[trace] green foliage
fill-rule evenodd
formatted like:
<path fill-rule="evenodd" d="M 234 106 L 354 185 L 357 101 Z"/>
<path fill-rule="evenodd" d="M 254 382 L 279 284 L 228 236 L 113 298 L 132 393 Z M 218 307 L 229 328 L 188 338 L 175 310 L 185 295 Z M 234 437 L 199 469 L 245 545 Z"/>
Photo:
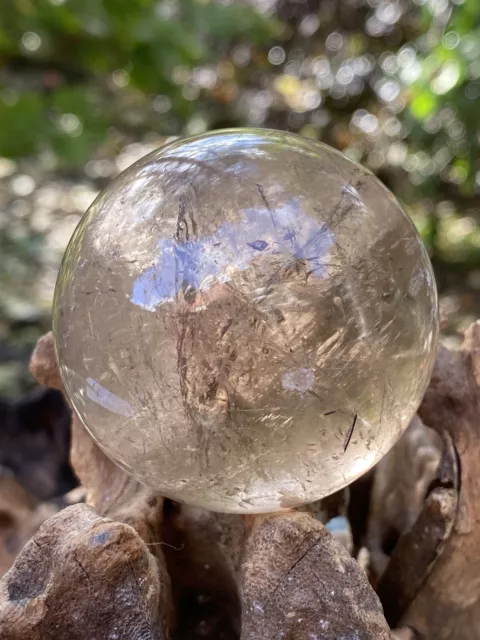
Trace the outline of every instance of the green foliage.
<path fill-rule="evenodd" d="M 194 0 L 165 1 L 151 0 L 12 0 L 0 6 L 0 57 L 3 91 L 0 95 L 0 156 L 19 157 L 50 149 L 58 155 L 63 165 L 83 165 L 109 133 L 109 127 L 129 128 L 128 107 L 144 103 L 157 94 L 167 95 L 174 106 L 175 118 L 166 127 L 161 118 L 153 119 L 149 127 L 163 134 L 178 133 L 195 108 L 178 77 L 212 61 L 243 38 L 251 42 L 266 43 L 274 34 L 277 27 L 275 22 L 264 17 L 245 4 L 226 5 Z"/>
<path fill-rule="evenodd" d="M 431 190 L 441 188 L 442 184 L 449 183 L 456 185 L 463 196 L 473 196 L 477 189 L 476 174 L 480 167 L 477 160 L 480 148 L 478 117 L 478 101 L 480 97 L 480 3 L 476 0 L 466 0 L 459 6 L 454 6 L 447 23 L 437 23 L 434 16 L 430 15 L 429 24 L 423 39 L 427 44 L 418 43 L 419 54 L 417 59 L 420 66 L 418 78 L 411 84 L 411 100 L 407 117 L 411 116 L 412 134 L 412 148 L 425 150 L 431 155 L 442 153 L 446 160 L 444 170 L 426 180 Z"/>

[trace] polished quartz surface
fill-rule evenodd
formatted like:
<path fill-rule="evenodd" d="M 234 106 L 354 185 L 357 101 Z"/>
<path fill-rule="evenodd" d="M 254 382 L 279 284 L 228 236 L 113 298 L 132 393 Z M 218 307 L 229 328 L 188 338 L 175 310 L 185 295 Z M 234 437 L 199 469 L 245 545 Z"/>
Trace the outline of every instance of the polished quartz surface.
<path fill-rule="evenodd" d="M 99 197 L 81 221 L 69 245 L 59 274 L 54 305 L 54 335 L 62 376 L 73 407 L 102 449 L 125 469 L 166 497 L 217 510 L 246 513 L 277 510 L 316 500 L 345 486 L 374 465 L 398 439 L 417 409 L 432 369 L 438 330 L 436 289 L 428 256 L 412 224 L 390 192 L 366 170 L 326 146 L 287 133 L 248 129 L 219 132 L 175 142 L 148 156 L 120 175 Z"/>

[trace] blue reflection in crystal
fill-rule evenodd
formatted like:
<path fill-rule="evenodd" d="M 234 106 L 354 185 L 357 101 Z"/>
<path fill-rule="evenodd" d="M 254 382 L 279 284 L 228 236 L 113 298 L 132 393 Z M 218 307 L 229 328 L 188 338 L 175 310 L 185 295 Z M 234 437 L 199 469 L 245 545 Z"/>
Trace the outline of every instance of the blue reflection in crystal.
<path fill-rule="evenodd" d="M 86 381 L 87 383 L 87 397 L 108 410 L 125 417 L 130 417 L 134 415 L 134 410 L 131 404 L 127 401 L 122 399 L 101 385 L 95 380 L 89 377 Z"/>
<path fill-rule="evenodd" d="M 247 245 L 254 249 L 258 251 L 262 251 L 268 247 L 269 245 L 266 241 L 262 240 L 255 240 L 257 241 L 247 243 Z"/>
<path fill-rule="evenodd" d="M 212 234 L 192 241 L 180 242 L 171 238 L 163 238 L 158 242 L 159 256 L 155 264 L 138 277 L 135 282 L 131 299 L 133 303 L 149 310 L 153 310 L 163 303 L 174 300 L 179 293 L 188 289 L 205 291 L 215 283 L 229 281 L 231 269 L 247 270 L 259 253 L 285 254 L 310 263 L 312 277 L 323 278 L 328 274 L 328 266 L 323 261 L 334 242 L 334 235 L 327 226 L 301 211 L 301 204 L 295 197 L 273 211 L 267 208 L 246 209 L 243 213 L 243 220 L 236 222 L 225 222 Z"/>

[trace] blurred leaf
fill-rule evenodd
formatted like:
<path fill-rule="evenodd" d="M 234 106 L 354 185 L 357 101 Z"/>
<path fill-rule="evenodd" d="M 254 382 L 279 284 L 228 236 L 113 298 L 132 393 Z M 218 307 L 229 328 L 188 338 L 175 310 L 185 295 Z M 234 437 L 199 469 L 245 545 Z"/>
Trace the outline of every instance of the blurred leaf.
<path fill-rule="evenodd" d="M 418 120 L 424 120 L 433 114 L 437 108 L 437 99 L 430 91 L 426 90 L 413 98 L 410 104 L 410 109 L 413 116 Z"/>
<path fill-rule="evenodd" d="M 14 158 L 34 154 L 37 150 L 44 136 L 45 125 L 44 116 L 44 106 L 40 95 L 32 92 L 25 92 L 16 99 L 12 99 L 7 105 L 0 99 L 0 151 L 0 155 Z"/>
<path fill-rule="evenodd" d="M 110 126 L 131 127 L 131 114 L 120 107 L 120 102 L 130 105 L 134 90 L 142 91 L 144 104 L 158 94 L 170 96 L 178 125 L 185 125 L 192 113 L 191 100 L 184 90 L 185 82 L 173 79 L 182 69 L 186 78 L 198 67 L 216 58 L 219 50 L 230 48 L 241 39 L 264 44 L 277 32 L 278 24 L 257 12 L 249 4 L 237 3 L 227 5 L 189 0 L 73 0 L 61 3 L 49 0 L 17 0 L 0 5 L 0 61 L 9 87 L 13 80 L 18 98 L 15 104 L 0 103 L 0 154 L 15 157 L 37 153 L 40 148 L 52 148 L 65 166 L 85 163 L 106 137 Z M 128 74 L 128 90 L 116 90 L 112 77 L 120 69 Z M 70 114 L 79 119 L 79 129 L 70 131 L 62 125 L 62 117 Z M 31 84 L 41 86 L 41 91 L 31 91 Z M 161 119 L 151 118 L 161 130 Z"/>

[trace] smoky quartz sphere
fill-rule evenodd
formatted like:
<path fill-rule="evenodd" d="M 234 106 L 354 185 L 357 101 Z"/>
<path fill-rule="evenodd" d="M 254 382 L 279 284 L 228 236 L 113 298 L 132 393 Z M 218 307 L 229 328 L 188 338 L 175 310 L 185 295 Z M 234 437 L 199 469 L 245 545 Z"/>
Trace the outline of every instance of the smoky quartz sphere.
<path fill-rule="evenodd" d="M 417 410 L 431 373 L 438 331 L 436 288 L 428 256 L 412 223 L 391 194 L 370 172 L 327 146 L 284 132 L 246 129 L 222 131 L 174 142 L 142 159 L 122 174 L 98 197 L 78 226 L 66 252 L 57 283 L 54 307 L 54 335 L 61 373 L 71 404 L 98 445 L 121 467 L 165 497 L 218 511 L 248 513 L 273 511 L 314 501 L 344 487 L 373 466 L 395 443 Z"/>

